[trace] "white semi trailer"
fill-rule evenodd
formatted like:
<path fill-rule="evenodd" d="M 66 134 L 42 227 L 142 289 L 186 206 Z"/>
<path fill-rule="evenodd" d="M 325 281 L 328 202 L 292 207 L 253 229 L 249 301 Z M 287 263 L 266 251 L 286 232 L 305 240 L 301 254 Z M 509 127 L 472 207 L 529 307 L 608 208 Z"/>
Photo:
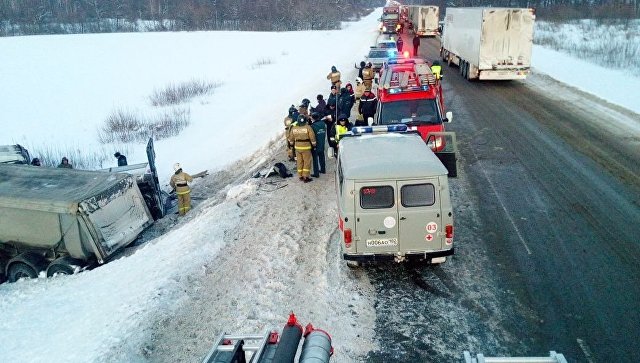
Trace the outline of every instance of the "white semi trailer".
<path fill-rule="evenodd" d="M 24 278 L 33 278 L 45 271 L 48 277 L 57 274 L 71 274 L 87 265 L 104 263 L 120 249 L 133 241 L 153 220 L 133 176 L 125 174 L 55 168 L 0 164 L 0 283 L 4 275 L 11 282 Z"/>
<path fill-rule="evenodd" d="M 416 34 L 422 37 L 435 36 L 439 34 L 439 7 L 431 5 L 421 6 L 415 5 L 407 6 L 409 17 L 414 27 Z"/>
<path fill-rule="evenodd" d="M 523 8 L 447 8 L 446 13 L 441 48 L 441 56 L 445 63 L 459 65 L 460 74 L 466 79 L 495 80 L 502 80 L 525 79 L 530 70 L 535 14 L 533 9 Z"/>

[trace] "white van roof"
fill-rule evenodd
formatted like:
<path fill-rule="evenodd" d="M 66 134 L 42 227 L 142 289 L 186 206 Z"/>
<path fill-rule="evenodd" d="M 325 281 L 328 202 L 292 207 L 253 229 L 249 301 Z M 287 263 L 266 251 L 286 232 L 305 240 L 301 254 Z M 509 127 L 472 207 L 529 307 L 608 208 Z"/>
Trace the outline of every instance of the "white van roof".
<path fill-rule="evenodd" d="M 447 175 L 448 171 L 418 134 L 409 134 L 390 133 L 386 134 L 365 135 L 353 137 L 346 137 L 340 140 L 340 160 L 344 177 L 348 179 L 387 179 L 414 178 Z"/>

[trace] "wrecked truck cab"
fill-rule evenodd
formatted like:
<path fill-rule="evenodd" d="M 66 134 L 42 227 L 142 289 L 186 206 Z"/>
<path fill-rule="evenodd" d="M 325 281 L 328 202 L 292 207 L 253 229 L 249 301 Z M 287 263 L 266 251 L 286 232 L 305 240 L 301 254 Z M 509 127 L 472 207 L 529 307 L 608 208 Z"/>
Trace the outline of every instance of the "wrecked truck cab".
<path fill-rule="evenodd" d="M 33 168 L 15 165 L 0 165 L 0 273 L 12 282 L 24 277 L 33 278 L 44 272 L 49 276 L 58 273 L 69 273 L 88 265 L 105 263 L 119 250 L 134 241 L 143 230 L 154 222 L 132 175 L 58 168 Z"/>

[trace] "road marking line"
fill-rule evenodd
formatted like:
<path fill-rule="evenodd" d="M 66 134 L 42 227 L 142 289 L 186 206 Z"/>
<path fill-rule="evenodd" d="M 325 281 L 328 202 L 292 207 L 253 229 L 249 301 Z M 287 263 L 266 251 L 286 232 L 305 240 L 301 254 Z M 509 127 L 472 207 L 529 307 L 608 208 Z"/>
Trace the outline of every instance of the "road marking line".
<path fill-rule="evenodd" d="M 588 363 L 595 363 L 595 359 L 593 358 L 593 354 L 588 346 L 585 341 L 579 338 L 576 339 L 576 340 L 584 355 Z"/>
<path fill-rule="evenodd" d="M 522 235 L 519 229 L 516 225 L 514 221 L 509 212 L 508 212 L 493 183 L 489 177 L 485 169 L 481 167 L 482 172 L 489 183 L 501 206 L 507 217 L 517 234 L 521 242 L 525 248 L 528 254 L 531 255 L 532 253 Z M 472 149 L 477 162 L 481 163 L 474 151 Z"/>

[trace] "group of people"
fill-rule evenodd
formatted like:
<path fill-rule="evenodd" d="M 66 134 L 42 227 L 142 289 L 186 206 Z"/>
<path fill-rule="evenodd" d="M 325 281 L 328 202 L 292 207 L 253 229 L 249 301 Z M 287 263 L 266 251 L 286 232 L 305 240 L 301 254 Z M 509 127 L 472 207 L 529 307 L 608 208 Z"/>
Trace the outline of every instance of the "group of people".
<path fill-rule="evenodd" d="M 306 183 L 312 181 L 311 177 L 318 178 L 320 174 L 326 173 L 325 144 L 332 148 L 332 155 L 336 156 L 340 138 L 350 130 L 353 125 L 350 120 L 352 109 L 356 106 L 355 126 L 364 126 L 368 124 L 368 120 L 374 116 L 377 105 L 377 99 L 371 89 L 375 75 L 371 63 L 361 62 L 355 87 L 348 81 L 342 88 L 341 74 L 334 65 L 326 78 L 331 82 L 330 94 L 325 101 L 323 94 L 318 94 L 316 98 L 317 103 L 315 107 L 310 106 L 311 101 L 305 97 L 297 108 L 292 104 L 284 121 L 288 157 L 290 161 L 296 160 L 299 179 Z"/>
<path fill-rule="evenodd" d="M 127 162 L 126 156 L 121 154 L 120 152 L 116 152 L 113 157 L 116 157 L 118 166 L 124 166 L 128 165 Z M 65 155 L 61 160 L 57 167 L 60 168 L 64 168 L 73 169 L 73 165 L 69 162 L 69 160 Z M 31 161 L 30 165 L 35 166 L 42 166 L 42 164 L 39 158 L 35 157 Z"/>

